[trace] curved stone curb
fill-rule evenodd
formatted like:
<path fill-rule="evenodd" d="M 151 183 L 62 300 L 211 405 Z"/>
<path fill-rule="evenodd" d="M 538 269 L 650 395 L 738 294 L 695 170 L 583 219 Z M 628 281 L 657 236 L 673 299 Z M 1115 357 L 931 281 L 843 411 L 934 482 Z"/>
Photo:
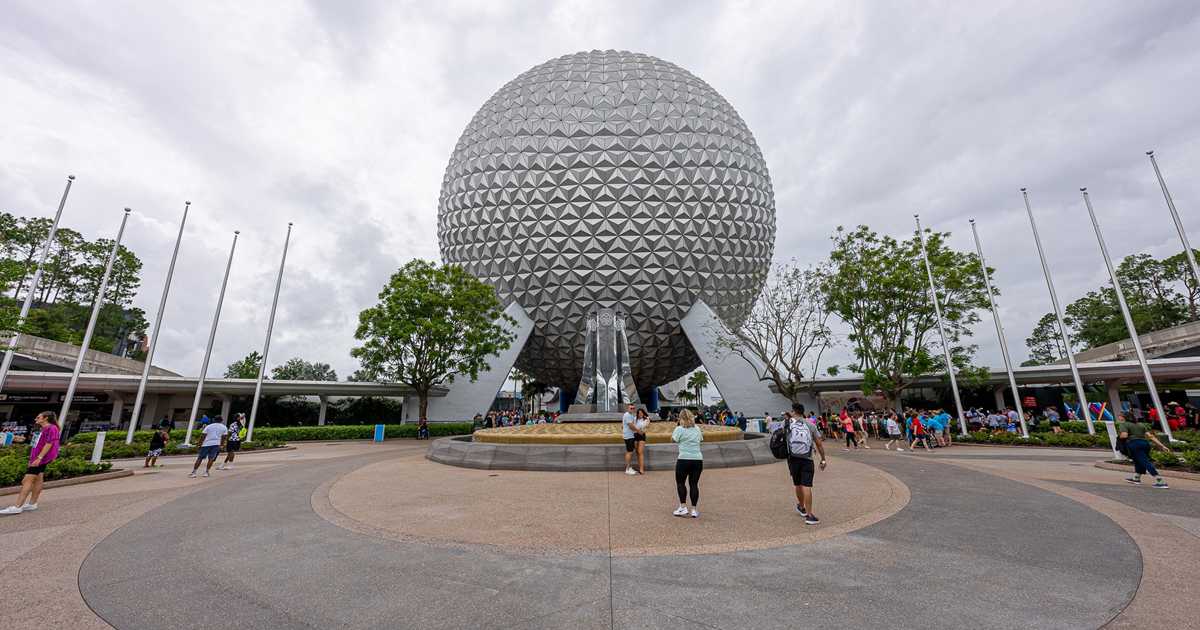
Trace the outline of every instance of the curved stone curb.
<path fill-rule="evenodd" d="M 591 471 L 622 470 L 625 466 L 625 447 L 619 444 L 562 445 L 510 444 L 476 442 L 459 438 L 442 438 L 433 441 L 426 456 L 430 460 L 443 464 L 460 467 L 491 470 L 558 471 Z M 770 453 L 768 440 L 761 437 L 750 437 L 749 439 L 702 444 L 701 448 L 705 469 L 761 465 L 779 461 Z M 674 470 L 677 450 L 673 444 L 646 444 L 645 453 L 647 470 Z"/>
<path fill-rule="evenodd" d="M 1177 471 L 1165 468 L 1157 468 L 1161 476 L 1191 480 L 1200 481 L 1200 474 L 1183 471 Z M 1128 464 L 1117 464 L 1109 462 L 1096 462 L 1095 467 L 1103 469 L 1124 472 L 1130 472 L 1132 469 L 1132 463 Z"/>
<path fill-rule="evenodd" d="M 53 488 L 70 486 L 131 476 L 135 473 L 131 470 L 123 469 L 118 469 L 99 473 L 49 481 L 44 483 L 43 487 L 47 489 Z M 0 488 L 0 496 L 18 494 L 20 490 L 20 485 Z"/>

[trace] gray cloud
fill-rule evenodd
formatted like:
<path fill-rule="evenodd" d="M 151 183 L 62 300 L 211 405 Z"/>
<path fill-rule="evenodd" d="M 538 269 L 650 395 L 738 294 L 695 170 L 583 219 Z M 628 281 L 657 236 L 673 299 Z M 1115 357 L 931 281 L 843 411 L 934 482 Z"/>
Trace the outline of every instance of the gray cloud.
<path fill-rule="evenodd" d="M 1143 151 L 1155 148 L 1189 227 L 1200 199 L 1200 111 L 1196 107 L 1200 7 L 1189 3 L 1088 2 L 932 5 L 883 3 L 557 2 L 334 3 L 316 1 L 284 4 L 5 3 L 0 16 L 0 208 L 26 214 L 50 214 L 68 171 L 80 177 L 64 222 L 92 237 L 111 235 L 124 205 L 137 211 L 127 241 L 146 263 L 139 305 L 153 314 L 183 199 L 195 202 L 158 353 L 158 363 L 186 374 L 198 369 L 232 229 L 243 230 L 211 372 L 261 345 L 285 223 L 296 222 L 271 363 L 296 355 L 329 362 L 348 375 L 354 321 L 395 268 L 412 257 L 436 258 L 436 203 L 445 161 L 472 113 L 505 81 L 548 58 L 582 49 L 623 48 L 661 56 L 691 70 L 729 98 L 756 134 L 772 171 L 779 209 L 777 256 L 811 262 L 825 255 L 833 227 L 863 223 L 897 236 L 911 231 L 913 211 L 963 249 L 972 247 L 965 219 L 975 217 L 997 277 L 1006 329 L 1018 346 L 1049 305 L 1017 188 L 1029 186 L 1060 293 L 1068 300 L 1101 283 L 1105 274 L 1076 189 L 1089 186 L 1114 253 L 1172 254 L 1179 246 Z M 999 354 L 986 317 L 977 332 L 981 364 L 999 365 Z"/>

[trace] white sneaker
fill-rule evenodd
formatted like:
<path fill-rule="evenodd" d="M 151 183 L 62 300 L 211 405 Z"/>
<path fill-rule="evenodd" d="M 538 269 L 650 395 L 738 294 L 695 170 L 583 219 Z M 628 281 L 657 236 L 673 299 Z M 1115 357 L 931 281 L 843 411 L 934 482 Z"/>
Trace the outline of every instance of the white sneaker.
<path fill-rule="evenodd" d="M 21 506 L 22 511 L 25 512 L 36 511 L 38 508 L 38 504 L 34 503 L 27 503 Z"/>
<path fill-rule="evenodd" d="M 688 515 L 688 509 L 684 506 L 680 505 L 675 511 L 674 509 L 673 515 L 679 517 L 684 517 Z"/>
<path fill-rule="evenodd" d="M 637 475 L 636 470 L 635 472 L 632 468 L 628 468 L 624 471 L 626 475 Z"/>
<path fill-rule="evenodd" d="M 203 477 L 210 477 L 210 472 L 206 470 L 203 474 Z"/>
<path fill-rule="evenodd" d="M 223 470 L 225 469 L 225 465 L 223 464 L 217 466 L 217 470 Z"/>
<path fill-rule="evenodd" d="M 697 509 L 693 508 L 690 513 L 691 518 L 699 518 L 699 513 Z"/>
<path fill-rule="evenodd" d="M 12 515 L 19 514 L 24 510 L 20 507 L 15 505 L 4 509 L 0 510 L 0 515 Z"/>
<path fill-rule="evenodd" d="M 896 451 L 903 452 L 904 450 L 903 448 L 897 447 Z"/>
<path fill-rule="evenodd" d="M 189 473 L 188 477 L 191 478 L 195 478 L 197 477 L 197 473 L 194 471 L 190 473 Z"/>
<path fill-rule="evenodd" d="M 223 467 L 224 470 L 232 470 L 234 466 L 232 465 L 234 464 L 228 464 Z"/>

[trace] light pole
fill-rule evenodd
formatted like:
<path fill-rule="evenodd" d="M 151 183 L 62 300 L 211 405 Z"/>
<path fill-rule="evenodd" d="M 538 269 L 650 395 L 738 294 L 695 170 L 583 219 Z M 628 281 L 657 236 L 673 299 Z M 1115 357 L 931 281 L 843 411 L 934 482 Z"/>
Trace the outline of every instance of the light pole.
<path fill-rule="evenodd" d="M 67 182 L 49 232 L 39 255 L 37 266 L 18 317 L 17 324 L 18 329 L 25 320 L 31 308 L 32 302 L 41 278 L 45 261 L 52 244 L 55 239 L 58 226 L 74 179 L 74 175 L 68 175 Z M 2 391 L 12 362 L 19 333 L 14 330 L 8 342 L 7 348 L 0 366 L 0 391 Z"/>
<path fill-rule="evenodd" d="M 1012 368 L 1012 364 L 1005 336 L 996 305 L 984 255 L 974 219 L 969 219 L 970 224 L 980 264 L 981 273 L 984 280 L 1005 366 L 1014 402 L 1014 409 L 1018 414 L 1023 438 L 1029 438 L 1028 431 L 1021 405 L 1019 392 Z"/>
<path fill-rule="evenodd" d="M 1175 441 L 1172 435 L 1150 369 L 1119 280 L 1112 262 L 1086 188 L 1080 190 L 1096 234 L 1100 249 L 1110 276 L 1127 331 L 1130 337 L 1154 406 L 1157 411 L 1162 428 L 1169 441 Z"/>
<path fill-rule="evenodd" d="M 929 288 L 935 311 L 947 372 L 949 378 L 960 425 L 961 435 L 967 435 L 968 431 L 957 385 L 949 347 L 931 268 L 926 249 L 925 241 L 918 214 L 914 214 L 920 244 L 921 252 L 929 284 Z"/>
<path fill-rule="evenodd" d="M 233 258 L 236 247 L 239 231 L 234 232 L 228 260 L 214 314 L 209 337 L 202 365 L 198 378 L 198 382 L 189 418 L 185 439 L 182 446 L 191 446 L 190 439 L 194 426 L 205 382 L 213 345 L 219 322 L 222 307 Z"/>
<path fill-rule="evenodd" d="M 252 440 L 263 380 L 267 366 L 267 360 L 276 312 L 291 234 L 293 224 L 289 221 L 286 235 L 271 308 L 263 351 L 252 404 L 246 440 L 248 442 Z"/>
<path fill-rule="evenodd" d="M 147 354 L 133 408 L 129 427 L 126 438 L 126 444 L 132 443 L 135 430 L 137 426 L 155 351 L 157 347 L 158 337 L 172 280 L 174 270 L 191 202 L 186 201 L 175 244 L 168 268 L 158 309 L 147 350 Z"/>
<path fill-rule="evenodd" d="M 92 310 L 78 354 L 69 384 L 65 394 L 59 416 L 63 429 L 60 437 L 65 441 L 69 426 L 68 415 L 85 359 L 105 297 L 111 272 L 120 246 L 131 209 L 125 208 L 121 223 L 106 264 Z"/>
<path fill-rule="evenodd" d="M 1024 201 L 1046 282 L 1064 348 L 1074 383 L 1081 411 L 1084 417 L 1089 434 L 1094 434 L 1095 430 L 1086 396 L 1064 322 L 1062 313 L 1045 256 L 1044 251 L 1029 200 L 1027 188 L 1020 188 Z"/>

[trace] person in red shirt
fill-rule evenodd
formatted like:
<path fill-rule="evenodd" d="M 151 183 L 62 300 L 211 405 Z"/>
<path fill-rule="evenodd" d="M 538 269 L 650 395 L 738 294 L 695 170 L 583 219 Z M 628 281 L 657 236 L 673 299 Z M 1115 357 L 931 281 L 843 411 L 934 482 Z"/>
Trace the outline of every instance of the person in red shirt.
<path fill-rule="evenodd" d="M 913 439 L 910 445 L 910 451 L 915 451 L 915 445 L 919 442 L 924 445 L 927 451 L 932 452 L 928 440 L 928 436 L 922 420 L 922 416 L 918 414 L 913 418 L 912 425 Z"/>

